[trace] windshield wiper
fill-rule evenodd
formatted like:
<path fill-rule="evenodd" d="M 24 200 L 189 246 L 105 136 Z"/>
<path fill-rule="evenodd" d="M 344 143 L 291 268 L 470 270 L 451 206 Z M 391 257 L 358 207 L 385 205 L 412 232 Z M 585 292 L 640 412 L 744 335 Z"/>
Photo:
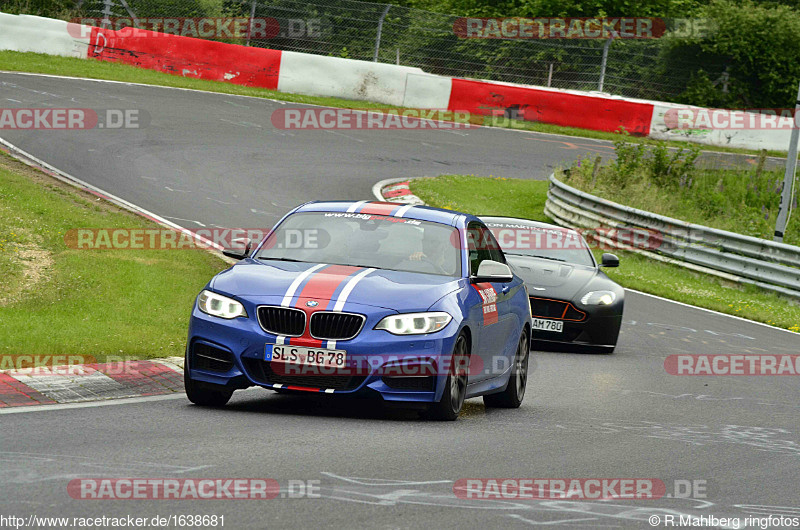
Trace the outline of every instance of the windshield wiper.
<path fill-rule="evenodd" d="M 267 260 L 282 261 L 289 262 L 308 263 L 310 263 L 302 260 L 300 260 L 289 258 L 279 258 L 264 256 L 260 256 L 256 259 L 263 260 Z"/>
<path fill-rule="evenodd" d="M 332 265 L 336 265 L 354 267 L 358 267 L 368 269 L 366 268 L 380 269 L 384 269 L 383 267 L 379 267 L 375 265 L 369 265 L 355 264 L 347 263 L 343 264 L 339 263 L 332 263 Z M 387 269 L 390 270 L 394 270 L 392 269 Z"/>
<path fill-rule="evenodd" d="M 543 259 L 560 262 L 566 262 L 566 260 L 564 259 L 551 257 L 539 255 L 532 255 L 531 257 Z"/>

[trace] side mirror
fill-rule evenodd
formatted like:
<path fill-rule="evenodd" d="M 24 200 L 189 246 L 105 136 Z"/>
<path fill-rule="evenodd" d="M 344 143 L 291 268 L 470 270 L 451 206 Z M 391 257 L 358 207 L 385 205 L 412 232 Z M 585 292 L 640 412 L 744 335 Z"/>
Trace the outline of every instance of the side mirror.
<path fill-rule="evenodd" d="M 244 247 L 238 247 L 223 249 L 222 253 L 226 256 L 234 259 L 239 260 L 246 258 L 249 254 L 253 244 L 252 240 L 236 239 L 232 242 L 242 242 L 246 241 Z"/>
<path fill-rule="evenodd" d="M 484 260 L 480 264 L 476 275 L 472 276 L 472 281 L 477 283 L 482 282 L 509 282 L 513 280 L 513 275 L 512 271 L 508 265 L 491 260 Z"/>
<path fill-rule="evenodd" d="M 601 260 L 601 267 L 619 267 L 619 259 L 616 255 L 608 253 L 603 253 Z"/>

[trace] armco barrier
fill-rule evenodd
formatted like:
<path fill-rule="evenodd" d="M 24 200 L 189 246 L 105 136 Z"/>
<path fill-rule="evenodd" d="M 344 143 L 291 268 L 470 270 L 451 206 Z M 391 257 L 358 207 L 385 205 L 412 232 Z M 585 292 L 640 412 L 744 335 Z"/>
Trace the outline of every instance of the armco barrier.
<path fill-rule="evenodd" d="M 653 109 L 653 104 L 585 94 L 580 95 L 567 92 L 461 79 L 453 79 L 448 109 L 486 115 L 498 111 L 513 109 L 525 120 L 586 129 L 613 132 L 622 126 L 631 134 L 645 136 L 649 133 Z"/>
<path fill-rule="evenodd" d="M 86 57 L 89 40 L 88 34 L 81 38 L 73 37 L 69 28 L 78 26 L 65 21 L 26 15 L 11 15 L 0 12 L 0 50 L 8 50 L 41 53 L 52 55 L 78 57 Z"/>
<path fill-rule="evenodd" d="M 796 298 L 800 299 L 800 247 L 783 244 L 690 223 L 618 204 L 586 193 L 564 184 L 551 175 L 545 213 L 561 225 L 584 228 L 643 229 L 655 232 L 661 236 L 660 244 L 656 249 L 636 250 L 651 257 L 667 256 L 672 261 L 735 281 L 751 284 Z M 612 239 L 599 236 L 599 241 L 612 246 L 620 246 Z"/>

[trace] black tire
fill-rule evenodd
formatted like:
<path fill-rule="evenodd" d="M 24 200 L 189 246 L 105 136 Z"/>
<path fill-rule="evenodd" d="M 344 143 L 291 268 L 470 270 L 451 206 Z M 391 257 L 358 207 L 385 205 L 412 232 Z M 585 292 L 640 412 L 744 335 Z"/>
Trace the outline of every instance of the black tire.
<path fill-rule="evenodd" d="M 519 340 L 514 362 L 506 389 L 501 392 L 483 396 L 484 403 L 486 407 L 499 408 L 519 408 L 524 398 L 527 385 L 527 378 L 530 347 L 527 331 L 524 330 Z"/>
<path fill-rule="evenodd" d="M 468 374 L 469 347 L 466 335 L 463 331 L 457 338 L 454 347 L 450 369 L 441 398 L 438 402 L 431 405 L 427 412 L 426 416 L 432 419 L 442 421 L 453 421 L 457 419 L 461 411 L 465 399 Z"/>
<path fill-rule="evenodd" d="M 184 378 L 185 392 L 189 400 L 196 405 L 212 407 L 222 407 L 229 401 L 233 393 L 233 389 L 229 389 L 223 386 L 202 382 L 192 380 L 189 376 L 188 361 L 184 366 Z"/>

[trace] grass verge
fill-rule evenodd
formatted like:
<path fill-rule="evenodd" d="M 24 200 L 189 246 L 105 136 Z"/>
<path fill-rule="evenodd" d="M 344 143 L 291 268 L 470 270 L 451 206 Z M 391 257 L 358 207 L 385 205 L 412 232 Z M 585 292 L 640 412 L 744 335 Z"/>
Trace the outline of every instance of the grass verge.
<path fill-rule="evenodd" d="M 0 292 L 0 355 L 90 355 L 102 363 L 108 355 L 138 358 L 183 356 L 190 311 L 194 298 L 211 277 L 226 266 L 223 261 L 203 250 L 81 250 L 68 248 L 63 235 L 73 228 L 157 228 L 154 223 L 45 175 L 0 152 L 0 272 L 3 288 Z"/>
<path fill-rule="evenodd" d="M 613 251 L 620 257 L 621 265 L 618 269 L 608 269 L 604 271 L 622 286 L 690 304 L 800 332 L 800 306 L 792 301 L 750 286 L 741 286 L 709 275 L 696 272 L 674 265 L 655 261 L 631 252 Z M 546 181 L 488 178 L 460 175 L 449 175 L 440 177 L 411 180 L 411 190 L 429 205 L 487 215 L 515 216 L 547 222 L 553 222 L 543 212 L 548 185 Z M 594 250 L 598 258 L 602 250 Z"/>
<path fill-rule="evenodd" d="M 311 104 L 331 107 L 361 109 L 402 109 L 390 105 L 328 97 L 306 96 L 279 92 L 266 89 L 178 76 L 122 64 L 76 58 L 53 56 L 43 54 L 0 51 L 0 70 L 37 73 L 108 80 L 191 89 L 237 95 L 267 98 L 303 104 Z M 613 141 L 620 137 L 616 133 L 586 130 L 577 128 L 516 120 L 498 120 L 493 124 L 491 120 L 484 121 L 482 117 L 478 117 L 481 124 L 527 131 Z M 703 150 L 719 152 L 747 154 L 758 154 L 758 151 L 718 146 L 703 146 Z M 694 145 L 683 141 L 660 142 L 646 138 L 636 138 L 637 142 L 648 144 L 660 143 L 675 147 Z M 770 151 L 769 156 L 786 156 L 786 152 Z"/>

